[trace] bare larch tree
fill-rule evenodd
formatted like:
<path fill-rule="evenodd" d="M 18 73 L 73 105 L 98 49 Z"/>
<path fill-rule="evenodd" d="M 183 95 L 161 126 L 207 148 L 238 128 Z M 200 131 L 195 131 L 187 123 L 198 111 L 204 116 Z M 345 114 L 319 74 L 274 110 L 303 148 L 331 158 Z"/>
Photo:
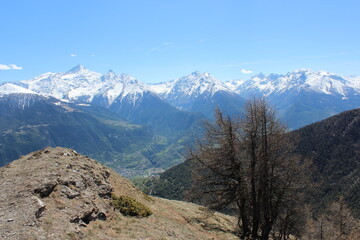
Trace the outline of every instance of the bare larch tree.
<path fill-rule="evenodd" d="M 275 112 L 264 99 L 254 99 L 246 104 L 244 118 L 232 120 L 229 116 L 225 116 L 219 109 L 215 111 L 215 123 L 206 123 L 207 132 L 203 140 L 198 142 L 196 150 L 190 151 L 189 158 L 193 165 L 192 172 L 194 185 L 193 193 L 201 198 L 204 204 L 215 210 L 233 206 L 238 212 L 239 235 L 241 239 L 269 239 L 270 234 L 274 239 L 287 239 L 298 221 L 292 221 L 291 226 L 286 224 L 279 224 L 286 218 L 290 219 L 292 213 L 299 214 L 294 209 L 301 198 L 301 191 L 303 184 L 304 165 L 299 158 L 291 154 L 293 142 L 286 133 L 286 128 L 277 118 Z M 278 229 L 278 226 L 286 226 L 286 229 Z"/>

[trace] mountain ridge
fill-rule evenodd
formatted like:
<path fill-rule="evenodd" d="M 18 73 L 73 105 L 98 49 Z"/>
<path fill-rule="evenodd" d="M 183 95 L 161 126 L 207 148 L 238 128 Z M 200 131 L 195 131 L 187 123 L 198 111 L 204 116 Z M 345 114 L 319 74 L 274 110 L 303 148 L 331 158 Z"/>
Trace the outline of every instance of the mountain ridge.
<path fill-rule="evenodd" d="M 240 94 L 249 87 L 268 90 L 267 95 L 272 94 L 274 90 L 280 92 L 287 88 L 297 87 L 304 85 L 303 87 L 312 87 L 313 90 L 320 91 L 326 94 L 335 94 L 346 95 L 345 86 L 353 89 L 359 94 L 360 88 L 359 76 L 343 76 L 325 71 L 314 71 L 310 69 L 299 69 L 283 74 L 276 74 L 272 73 L 267 75 L 260 73 L 247 80 L 234 80 L 223 82 L 215 78 L 208 72 L 201 73 L 196 71 L 189 75 L 172 80 L 160 83 L 146 84 L 142 83 L 132 76 L 124 73 L 117 75 L 111 70 L 104 74 L 97 73 L 89 70 L 84 65 L 78 65 L 67 71 L 62 73 L 45 73 L 30 80 L 24 80 L 12 83 L 45 95 L 51 95 L 56 98 L 61 99 L 58 94 L 43 91 L 38 83 L 43 81 L 48 84 L 72 80 L 72 87 L 80 87 L 85 83 L 93 83 L 106 82 L 117 78 L 115 82 L 130 82 L 133 84 L 139 84 L 148 91 L 150 90 L 164 98 L 171 92 L 177 91 L 187 95 L 195 94 L 200 95 L 205 92 L 213 94 L 217 91 L 223 91 L 236 92 Z M 98 90 L 97 85 L 91 90 Z M 76 99 L 77 98 L 63 99 L 66 100 Z"/>
<path fill-rule="evenodd" d="M 254 76 L 247 81 L 239 80 L 240 84 L 236 84 L 236 81 L 228 86 L 236 86 L 233 90 L 241 94 L 245 94 L 250 88 L 254 91 L 263 91 L 267 97 L 272 94 L 280 93 L 292 89 L 306 89 L 324 93 L 325 94 L 329 94 L 346 96 L 349 91 L 353 91 L 359 94 L 360 90 L 360 85 L 356 77 L 346 77 L 323 71 L 313 71 L 309 69 L 300 69 L 284 74 L 267 74 L 269 75 L 259 74 Z"/>

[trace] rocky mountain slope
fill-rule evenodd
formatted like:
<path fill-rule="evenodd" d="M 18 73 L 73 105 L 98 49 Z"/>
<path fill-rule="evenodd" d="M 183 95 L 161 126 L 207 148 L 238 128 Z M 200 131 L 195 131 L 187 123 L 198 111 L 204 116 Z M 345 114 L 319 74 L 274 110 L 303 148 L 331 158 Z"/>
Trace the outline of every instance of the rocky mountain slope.
<path fill-rule="evenodd" d="M 204 208 L 194 204 L 151 197 L 144 194 L 129 182 L 108 168 L 87 157 L 81 155 L 70 149 L 58 148 L 47 148 L 22 157 L 0 169 L 0 239 L 154 239 L 237 239 L 233 233 L 235 224 L 234 218 L 221 214 L 208 215 Z M 119 206 L 114 203 L 114 199 L 124 196 L 141 206 L 145 206 L 152 214 L 146 217 L 133 217 L 119 212 Z"/>

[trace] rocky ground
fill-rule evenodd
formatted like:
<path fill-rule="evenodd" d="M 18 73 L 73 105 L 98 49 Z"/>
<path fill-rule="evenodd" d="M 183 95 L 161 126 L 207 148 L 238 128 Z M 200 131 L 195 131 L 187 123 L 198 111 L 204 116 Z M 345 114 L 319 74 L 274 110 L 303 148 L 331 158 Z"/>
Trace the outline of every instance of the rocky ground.
<path fill-rule="evenodd" d="M 158 239 L 237 239 L 234 233 L 236 219 L 219 213 L 209 214 L 204 207 L 189 203 L 150 197 L 144 194 L 125 179 L 110 169 L 85 156 L 81 155 L 70 149 L 58 148 L 47 148 L 22 157 L 0 169 L 0 239 Z M 125 216 L 113 207 L 111 196 L 112 193 L 118 196 L 128 196 L 147 206 L 154 213 L 150 216 L 143 218 Z"/>

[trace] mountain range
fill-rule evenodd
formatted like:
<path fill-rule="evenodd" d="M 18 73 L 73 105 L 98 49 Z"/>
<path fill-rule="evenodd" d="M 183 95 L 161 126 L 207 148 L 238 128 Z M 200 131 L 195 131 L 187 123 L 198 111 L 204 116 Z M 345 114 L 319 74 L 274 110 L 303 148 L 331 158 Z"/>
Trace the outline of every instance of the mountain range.
<path fill-rule="evenodd" d="M 288 124 L 290 129 L 295 129 L 320 120 L 346 110 L 360 107 L 360 76 L 346 77 L 322 71 L 314 71 L 303 69 L 290 72 L 284 75 L 272 74 L 259 74 L 247 80 L 220 81 L 210 74 L 197 72 L 164 83 L 146 84 L 127 74 L 116 74 L 112 71 L 102 74 L 94 72 L 79 64 L 68 71 L 59 73 L 46 73 L 29 80 L 0 84 L 0 108 L 3 116 L 0 120 L 1 141 L 0 150 L 1 166 L 22 155 L 46 146 L 60 146 L 74 148 L 81 153 L 86 154 L 116 169 L 125 175 L 129 169 L 143 170 L 150 169 L 165 169 L 182 161 L 187 147 L 194 143 L 195 136 L 201 136 L 203 119 L 212 119 L 216 107 L 231 116 L 241 115 L 244 102 L 254 97 L 266 97 L 279 113 L 279 117 Z"/>
<path fill-rule="evenodd" d="M 175 114 L 175 109 L 200 114 L 211 119 L 215 107 L 218 106 L 230 115 L 240 114 L 245 101 L 254 97 L 265 96 L 272 105 L 278 110 L 280 118 L 286 122 L 291 129 L 295 129 L 331 116 L 343 111 L 359 107 L 360 97 L 360 76 L 342 76 L 324 71 L 314 71 L 307 69 L 296 70 L 283 75 L 279 74 L 258 74 L 247 80 L 237 80 L 222 82 L 207 72 L 203 73 L 195 72 L 183 77 L 163 83 L 145 84 L 130 75 L 124 74 L 117 75 L 112 71 L 102 74 L 88 70 L 83 65 L 79 65 L 66 72 L 62 73 L 46 73 L 32 79 L 10 83 L 6 83 L 0 86 L 0 96 L 9 93 L 31 93 L 50 96 L 65 102 L 90 104 L 107 108 L 121 115 L 124 120 L 140 124 L 149 124 L 154 125 L 152 121 L 158 121 L 163 114 Z M 164 130 L 163 126 L 158 130 Z M 318 111 L 319 107 L 323 111 Z"/>
<path fill-rule="evenodd" d="M 227 83 L 228 86 L 243 97 L 248 98 L 254 96 L 265 96 L 272 105 L 275 106 L 279 113 L 279 117 L 286 122 L 290 128 L 295 129 L 326 118 L 346 110 L 349 110 L 360 106 L 360 76 L 355 76 L 347 77 L 334 74 L 324 71 L 312 71 L 308 69 L 302 69 L 287 73 L 286 75 L 271 74 L 267 75 L 259 74 L 246 81 L 241 80 L 237 80 Z"/>

